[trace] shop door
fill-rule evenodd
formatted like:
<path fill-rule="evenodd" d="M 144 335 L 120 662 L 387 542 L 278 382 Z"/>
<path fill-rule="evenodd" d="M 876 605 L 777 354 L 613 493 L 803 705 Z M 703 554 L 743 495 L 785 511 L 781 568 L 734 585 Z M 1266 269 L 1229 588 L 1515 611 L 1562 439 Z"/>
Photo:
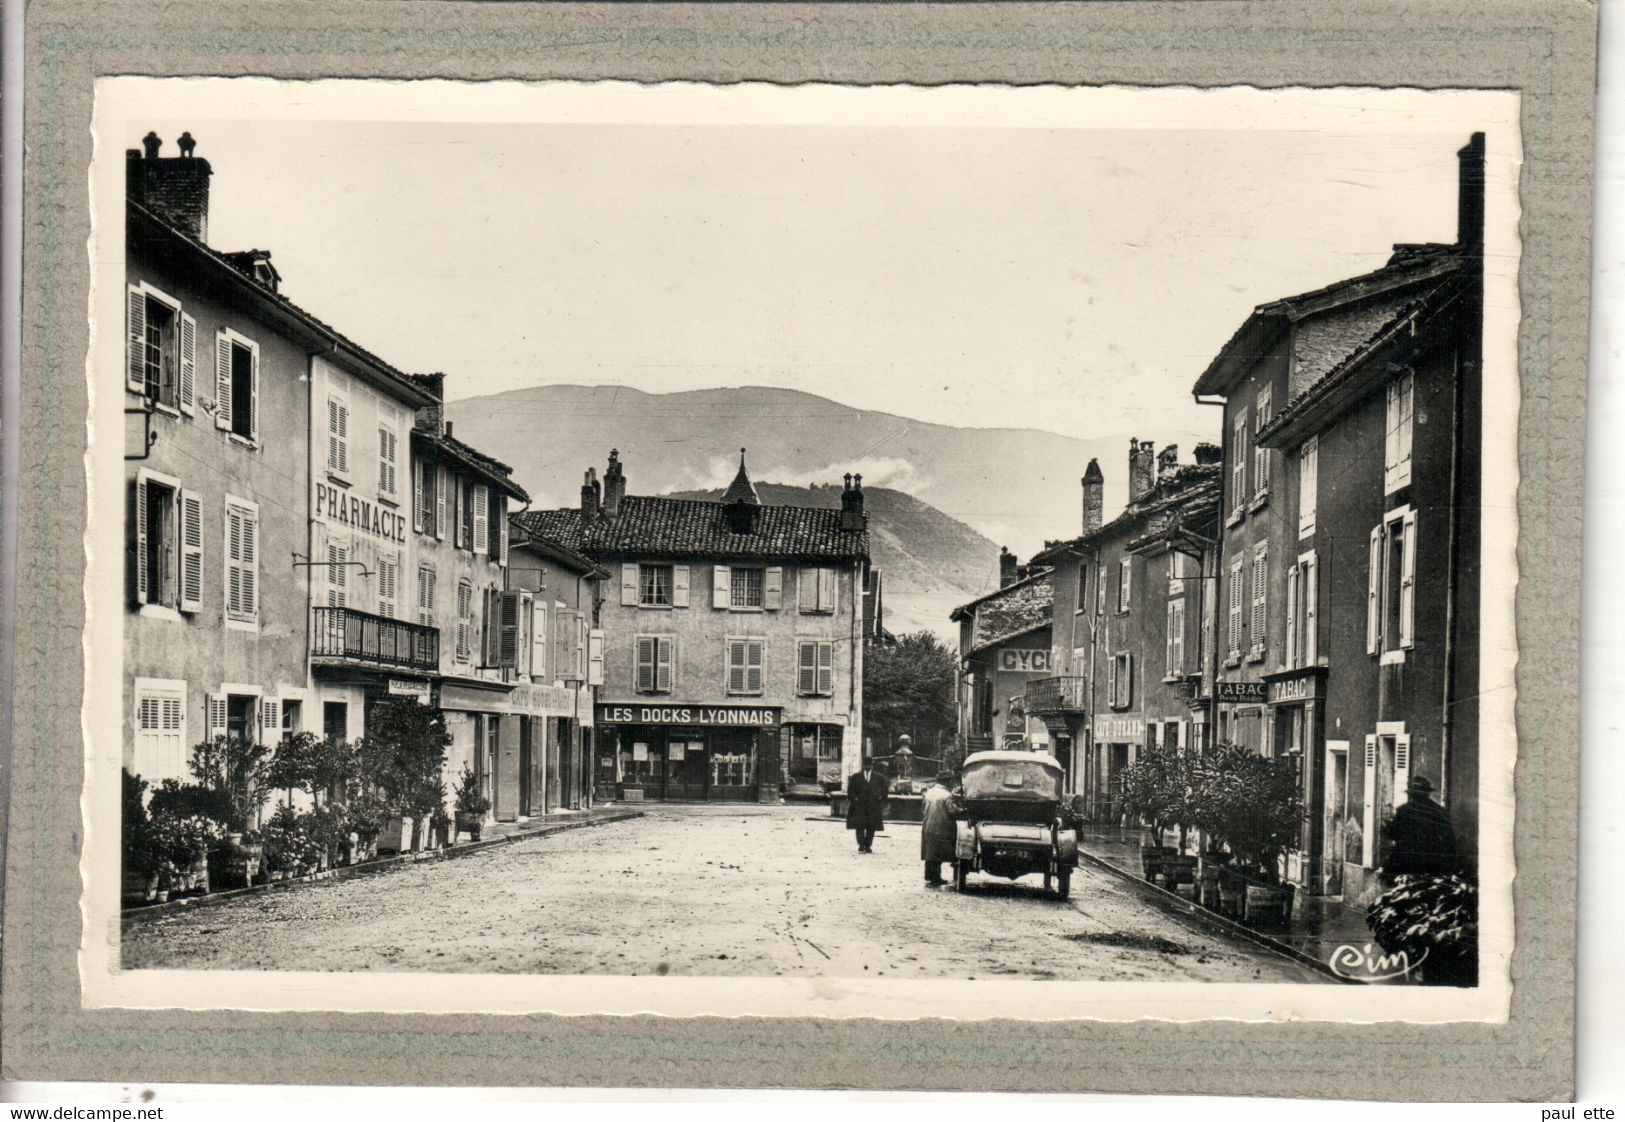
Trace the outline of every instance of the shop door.
<path fill-rule="evenodd" d="M 708 796 L 708 759 L 705 738 L 696 730 L 674 729 L 670 732 L 663 754 L 663 761 L 666 772 L 666 798 L 674 800 L 704 801 Z"/>
<path fill-rule="evenodd" d="M 546 801 L 545 813 L 554 813 L 562 806 L 561 793 L 562 759 L 563 754 L 561 742 L 568 736 L 569 721 L 562 718 L 548 718 L 547 725 L 549 733 L 547 747 Z"/>
<path fill-rule="evenodd" d="M 531 755 L 528 812 L 533 815 L 544 813 L 544 796 L 546 777 L 546 757 L 545 746 L 547 718 L 526 718 L 526 724 L 530 731 Z"/>
<path fill-rule="evenodd" d="M 493 716 L 490 721 L 492 754 L 495 762 L 495 814 L 499 821 L 515 821 L 519 812 L 519 749 L 518 718 L 511 716 L 499 717 Z"/>
<path fill-rule="evenodd" d="M 756 735 L 753 731 L 723 730 L 711 734 L 708 778 L 710 782 L 709 798 L 720 801 L 756 801 L 756 770 L 758 762 Z"/>
<path fill-rule="evenodd" d="M 519 722 L 520 728 L 519 769 L 519 810 L 522 815 L 532 814 L 533 782 L 533 767 L 532 720 L 522 717 Z"/>
<path fill-rule="evenodd" d="M 1346 749 L 1329 749 L 1326 754 L 1326 772 L 1324 812 L 1324 850 L 1321 863 L 1323 893 L 1339 897 L 1343 890 L 1343 864 L 1346 854 L 1346 806 L 1348 775 L 1348 753 Z"/>

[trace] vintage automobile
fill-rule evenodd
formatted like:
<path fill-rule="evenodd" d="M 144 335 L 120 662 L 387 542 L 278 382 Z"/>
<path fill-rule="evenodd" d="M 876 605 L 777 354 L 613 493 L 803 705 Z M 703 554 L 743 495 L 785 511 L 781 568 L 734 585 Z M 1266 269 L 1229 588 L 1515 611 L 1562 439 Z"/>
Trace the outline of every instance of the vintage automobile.
<path fill-rule="evenodd" d="M 1036 751 L 983 751 L 968 756 L 961 770 L 961 799 L 964 815 L 957 823 L 955 861 L 955 888 L 965 892 L 969 873 L 980 872 L 1012 881 L 1028 874 L 1043 874 L 1045 891 L 1055 889 L 1060 900 L 1068 898 L 1072 872 L 1077 864 L 1077 833 L 1063 800 L 1063 768 L 1053 757 Z"/>

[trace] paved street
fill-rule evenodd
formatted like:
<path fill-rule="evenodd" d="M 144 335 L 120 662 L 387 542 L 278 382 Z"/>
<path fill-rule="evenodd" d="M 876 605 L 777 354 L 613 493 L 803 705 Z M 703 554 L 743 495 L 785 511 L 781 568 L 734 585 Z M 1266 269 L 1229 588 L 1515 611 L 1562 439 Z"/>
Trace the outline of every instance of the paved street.
<path fill-rule="evenodd" d="M 971 894 L 923 886 L 916 825 L 892 824 L 870 855 L 858 856 L 849 833 L 834 821 L 808 820 L 818 807 L 652 806 L 644 818 L 514 843 L 461 858 L 248 896 L 126 923 L 123 949 L 125 967 L 635 974 L 977 977 L 1254 982 L 1324 982 L 1320 975 L 1252 946 L 1216 935 L 1146 902 L 1118 880 L 1087 865 L 1078 868 L 1069 904 L 1045 895 L 1036 876 L 1017 884 L 973 877 Z"/>

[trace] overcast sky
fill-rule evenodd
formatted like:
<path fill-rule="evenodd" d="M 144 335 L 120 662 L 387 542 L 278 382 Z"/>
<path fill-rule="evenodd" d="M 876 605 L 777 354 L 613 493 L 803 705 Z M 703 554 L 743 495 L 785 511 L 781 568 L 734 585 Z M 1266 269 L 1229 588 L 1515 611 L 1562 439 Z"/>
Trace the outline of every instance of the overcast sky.
<path fill-rule="evenodd" d="M 1382 265 L 1393 242 L 1454 239 L 1457 149 L 1468 137 L 1460 119 L 1393 115 L 1387 128 L 1260 128 L 1257 118 L 1204 115 L 1201 129 L 974 125 L 523 123 L 323 120 L 321 92 L 307 87 L 296 115 L 229 116 L 220 97 L 158 101 L 98 138 L 114 156 L 152 127 L 169 143 L 188 128 L 214 169 L 209 240 L 218 249 L 270 248 L 289 297 L 405 370 L 445 370 L 449 398 L 548 383 L 622 384 L 652 391 L 749 384 L 795 387 L 852 405 L 948 424 L 1040 427 L 1074 436 L 1211 429 L 1213 412 L 1191 404 L 1190 384 L 1253 305 Z"/>

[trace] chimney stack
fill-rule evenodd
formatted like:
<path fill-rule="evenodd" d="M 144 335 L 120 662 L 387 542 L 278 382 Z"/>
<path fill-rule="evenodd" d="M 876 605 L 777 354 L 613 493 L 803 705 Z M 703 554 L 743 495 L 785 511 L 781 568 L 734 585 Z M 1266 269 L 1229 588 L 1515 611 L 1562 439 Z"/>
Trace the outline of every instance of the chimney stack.
<path fill-rule="evenodd" d="M 435 437 L 441 436 L 443 421 L 443 391 L 445 375 L 441 372 L 411 375 L 412 380 L 419 386 L 435 398 L 435 403 L 419 407 L 414 418 L 414 428 Z"/>
<path fill-rule="evenodd" d="M 866 515 L 864 511 L 864 498 L 861 487 L 862 474 L 849 474 L 844 477 L 845 485 L 842 496 L 842 503 L 839 524 L 841 530 L 856 532 L 866 529 Z"/>
<path fill-rule="evenodd" d="M 1197 443 L 1194 449 L 1194 459 L 1196 464 L 1200 466 L 1215 466 L 1221 464 L 1223 454 L 1222 449 L 1219 445 L 1208 442 Z"/>
<path fill-rule="evenodd" d="M 1129 503 L 1136 502 L 1148 495 L 1152 490 L 1154 483 L 1154 448 L 1150 441 L 1138 441 L 1131 437 L 1129 455 Z"/>
<path fill-rule="evenodd" d="M 1017 557 L 1005 547 L 1001 547 L 999 561 L 1000 569 L 999 585 L 1002 589 L 1018 581 L 1018 568 Z"/>
<path fill-rule="evenodd" d="M 194 157 L 196 143 L 189 132 L 183 133 L 179 143 L 181 154 L 178 158 L 160 156 L 163 140 L 151 131 L 142 140 L 143 153 L 127 150 L 126 169 L 126 195 L 196 241 L 206 242 L 210 176 L 212 172 L 208 160 Z"/>
<path fill-rule="evenodd" d="M 1485 133 L 1477 132 L 1472 135 L 1467 145 L 1458 151 L 1458 217 L 1457 244 L 1469 258 L 1482 258 L 1485 197 Z"/>
<path fill-rule="evenodd" d="M 607 517 L 612 518 L 617 517 L 620 512 L 620 506 L 625 494 L 625 480 L 621 464 L 618 458 L 618 449 L 613 449 L 609 455 L 608 464 L 603 478 L 601 511 Z"/>
<path fill-rule="evenodd" d="M 1082 478 L 1082 532 L 1086 535 L 1099 530 L 1103 523 L 1103 475 L 1097 459 L 1091 459 Z"/>
<path fill-rule="evenodd" d="M 1167 445 L 1157 455 L 1156 481 L 1159 485 L 1171 478 L 1178 471 L 1178 445 Z"/>
<path fill-rule="evenodd" d="M 581 510 L 583 526 L 590 525 L 599 515 L 602 504 L 600 486 L 595 468 L 588 467 L 584 475 L 584 481 L 581 488 Z"/>

